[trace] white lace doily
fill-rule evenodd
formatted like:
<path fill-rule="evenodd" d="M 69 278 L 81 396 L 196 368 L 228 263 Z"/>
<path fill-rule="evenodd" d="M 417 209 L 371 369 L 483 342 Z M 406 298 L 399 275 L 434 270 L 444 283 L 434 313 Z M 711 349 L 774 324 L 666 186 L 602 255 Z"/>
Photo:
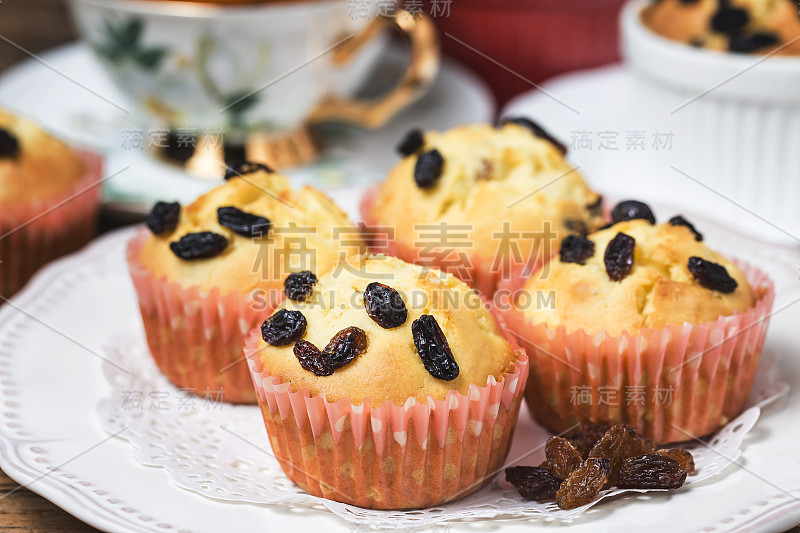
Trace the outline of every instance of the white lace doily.
<path fill-rule="evenodd" d="M 643 490 L 608 490 L 589 505 L 569 511 L 560 510 L 554 503 L 543 504 L 523 501 L 500 472 L 491 484 L 469 497 L 443 506 L 411 511 L 383 511 L 360 508 L 308 495 L 286 477 L 272 454 L 259 408 L 254 406 L 235 406 L 219 402 L 214 391 L 182 391 L 170 383 L 157 369 L 142 338 L 121 334 L 105 350 L 109 360 L 119 366 L 106 363 L 103 369 L 112 389 L 111 396 L 98 404 L 98 413 L 104 429 L 112 434 L 128 428 L 119 435 L 132 445 L 134 457 L 143 465 L 161 467 L 169 472 L 171 480 L 178 486 L 218 500 L 255 504 L 291 503 L 325 508 L 348 521 L 372 527 L 406 527 L 421 526 L 449 520 L 488 518 L 502 515 L 509 517 L 541 517 L 551 520 L 573 520 L 603 499 L 626 492 L 647 492 Z M 750 408 L 720 431 L 707 445 L 697 444 L 691 447 L 697 470 L 686 482 L 687 487 L 715 475 L 741 456 L 741 442 L 760 415 L 762 407 L 788 392 L 788 385 L 770 379 L 769 363 L 764 360 L 755 386 Z M 537 464 L 544 457 L 541 451 L 526 458 L 519 464 Z M 530 448 L 540 447 L 541 442 L 534 442 Z"/>

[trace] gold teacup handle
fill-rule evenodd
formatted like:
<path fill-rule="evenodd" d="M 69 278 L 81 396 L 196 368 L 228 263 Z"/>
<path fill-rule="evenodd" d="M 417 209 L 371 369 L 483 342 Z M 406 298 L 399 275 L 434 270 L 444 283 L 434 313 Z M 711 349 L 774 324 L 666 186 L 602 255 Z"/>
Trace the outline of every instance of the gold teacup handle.
<path fill-rule="evenodd" d="M 434 24 L 426 14 L 415 16 L 404 10 L 399 10 L 392 16 L 377 16 L 357 35 L 336 47 L 332 53 L 332 59 L 335 65 L 344 65 L 352 59 L 361 47 L 379 34 L 383 29 L 395 25 L 408 36 L 411 44 L 411 61 L 400 82 L 387 94 L 376 100 L 365 101 L 329 95 L 324 97 L 307 119 L 312 122 L 331 121 L 339 121 L 352 123 L 371 129 L 381 127 L 398 112 L 419 97 L 434 79 L 438 71 L 440 62 L 439 42 Z"/>

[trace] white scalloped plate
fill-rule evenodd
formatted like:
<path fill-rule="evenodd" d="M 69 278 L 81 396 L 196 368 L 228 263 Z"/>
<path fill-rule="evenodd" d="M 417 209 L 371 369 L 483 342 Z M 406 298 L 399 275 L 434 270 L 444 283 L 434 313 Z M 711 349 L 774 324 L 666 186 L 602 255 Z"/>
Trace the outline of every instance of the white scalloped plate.
<path fill-rule="evenodd" d="M 112 332 L 125 331 L 141 334 L 141 324 L 123 258 L 124 243 L 133 232 L 129 229 L 107 235 L 80 252 L 46 267 L 11 303 L 0 308 L 0 466 L 7 474 L 88 523 L 110 531 L 249 531 L 282 530 L 290 528 L 353 531 L 353 526 L 326 511 L 280 505 L 233 504 L 210 499 L 176 487 L 165 470 L 141 466 L 134 458 L 130 444 L 103 431 L 96 414 L 97 403 L 112 393 L 102 374 L 102 360 L 98 357 Z M 800 298 L 800 284 L 797 279 L 800 251 L 765 245 L 703 220 L 701 216 L 685 213 L 703 230 L 712 246 L 746 257 L 771 273 L 778 286 L 776 311 L 767 340 L 768 350 L 779 355 L 779 376 L 793 387 L 787 396 L 764 409 L 754 429 L 744 438 L 742 458 L 719 475 L 679 492 L 628 496 L 604 502 L 568 526 L 571 531 L 614 531 L 646 528 L 649 532 L 697 530 L 715 532 L 782 530 L 800 522 L 800 408 L 800 354 L 797 325 L 800 320 L 800 304 L 785 307 Z M 544 524 L 542 519 L 497 519 L 448 525 L 452 529 L 492 529 L 498 526 L 522 532 Z M 518 435 L 540 431 L 522 412 Z M 661 218 L 675 211 L 656 208 Z"/>

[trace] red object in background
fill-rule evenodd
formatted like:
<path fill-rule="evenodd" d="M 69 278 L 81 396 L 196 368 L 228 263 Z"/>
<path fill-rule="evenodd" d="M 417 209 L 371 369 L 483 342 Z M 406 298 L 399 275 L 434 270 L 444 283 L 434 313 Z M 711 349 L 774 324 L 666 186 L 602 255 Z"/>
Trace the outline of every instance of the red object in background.
<path fill-rule="evenodd" d="M 519 76 L 536 83 L 562 72 L 604 64 L 619 59 L 619 12 L 626 0 L 451 0 L 426 0 L 426 9 L 438 26 L 444 52 L 468 66 L 482 77 L 491 87 L 500 107 L 516 94 L 535 88 Z M 515 72 L 518 76 L 507 71 L 503 67 Z"/>

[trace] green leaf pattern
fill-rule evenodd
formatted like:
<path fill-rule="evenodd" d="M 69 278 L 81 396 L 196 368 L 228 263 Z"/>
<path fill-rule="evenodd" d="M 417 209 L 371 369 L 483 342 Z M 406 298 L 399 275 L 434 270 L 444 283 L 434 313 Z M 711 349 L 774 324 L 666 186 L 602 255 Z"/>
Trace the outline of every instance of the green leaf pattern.
<path fill-rule="evenodd" d="M 158 69 L 169 51 L 165 47 L 155 46 L 146 47 L 142 44 L 141 39 L 144 32 L 144 24 L 140 18 L 132 17 L 116 23 L 105 19 L 105 42 L 95 44 L 94 47 L 98 54 L 112 62 L 131 61 L 145 70 L 154 71 Z"/>

